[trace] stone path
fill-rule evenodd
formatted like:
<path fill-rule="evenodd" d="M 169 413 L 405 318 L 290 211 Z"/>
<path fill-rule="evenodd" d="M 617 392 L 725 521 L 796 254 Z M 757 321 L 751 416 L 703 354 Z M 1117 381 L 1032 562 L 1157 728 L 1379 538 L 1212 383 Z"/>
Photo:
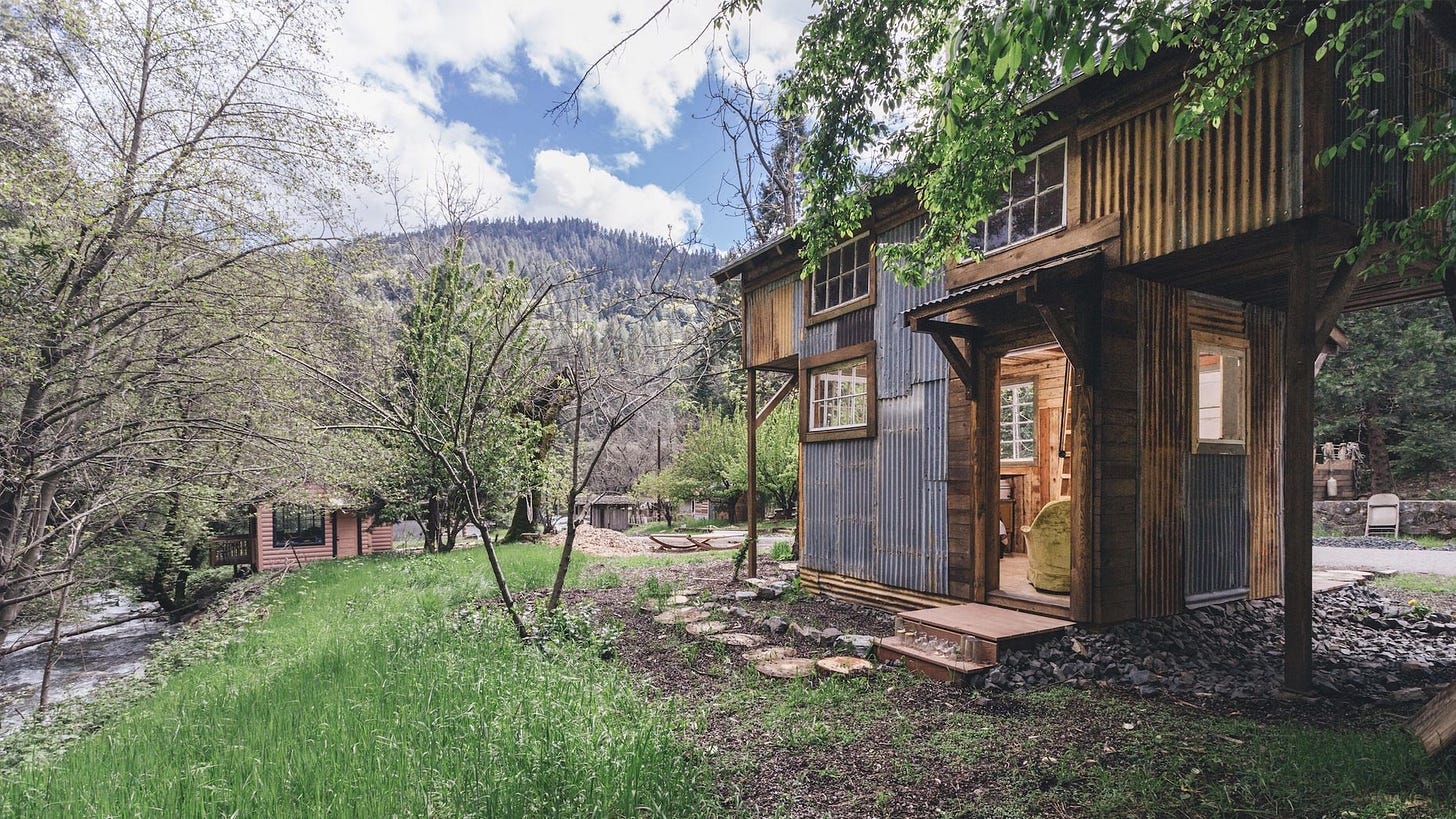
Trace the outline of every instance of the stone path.
<path fill-rule="evenodd" d="M 1327 568 L 1349 568 L 1379 570 L 1391 570 L 1404 573 L 1419 573 L 1456 576 L 1456 552 L 1419 550 L 1403 550 L 1315 547 L 1313 551 L 1313 562 L 1316 567 Z"/>

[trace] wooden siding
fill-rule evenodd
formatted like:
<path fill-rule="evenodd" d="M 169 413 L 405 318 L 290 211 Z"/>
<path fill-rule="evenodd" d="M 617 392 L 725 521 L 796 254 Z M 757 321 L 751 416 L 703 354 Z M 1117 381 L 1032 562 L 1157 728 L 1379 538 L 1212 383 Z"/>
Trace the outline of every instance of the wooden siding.
<path fill-rule="evenodd" d="M 1174 141 L 1174 106 L 1172 101 L 1086 137 L 1081 144 L 1081 222 L 1088 222 L 1108 215 L 1121 214 L 1124 261 L 1129 264 L 1296 218 L 1300 172 L 1296 97 L 1302 64 L 1302 46 L 1280 51 L 1255 66 L 1253 83 L 1237 102 L 1240 113 L 1227 115 L 1220 126 L 1191 141 Z"/>
<path fill-rule="evenodd" d="M 298 567 L 311 562 L 333 558 L 333 514 L 324 514 L 324 543 L 290 548 L 278 548 L 273 546 L 272 515 L 272 503 L 260 503 L 257 508 L 258 528 L 258 560 L 255 566 L 261 571 Z"/>
<path fill-rule="evenodd" d="M 1283 526 L 1282 466 L 1283 460 L 1283 345 L 1284 323 L 1282 313 L 1266 308 L 1250 306 L 1246 310 L 1249 347 L 1250 410 L 1248 431 L 1249 441 L 1247 461 L 1250 511 L 1250 596 L 1254 598 L 1282 595 L 1283 571 L 1282 556 Z"/>
<path fill-rule="evenodd" d="M 386 522 L 376 524 L 371 518 L 365 518 L 366 530 L 365 547 L 369 553 L 378 553 L 391 551 L 393 547 L 393 526 Z"/>
<path fill-rule="evenodd" d="M 758 289 L 745 293 L 745 326 L 746 366 L 751 367 L 764 366 L 796 355 L 798 351 L 795 300 L 795 291 L 801 283 L 797 277 L 790 276 Z"/>
<path fill-rule="evenodd" d="M 1090 563 L 1085 570 L 1088 581 L 1087 615 L 1094 623 L 1112 623 L 1137 617 L 1138 478 L 1141 443 L 1137 435 L 1138 294 L 1135 279 L 1121 272 L 1104 273 L 1098 359 L 1101 363 L 1092 397 L 1090 430 L 1092 446 L 1090 495 L 1093 503 Z M 1074 556 L 1074 574 L 1079 571 Z"/>
<path fill-rule="evenodd" d="M 1420 116 L 1439 111 L 1450 104 L 1449 81 L 1450 72 L 1456 68 L 1456 62 L 1436 38 L 1422 25 L 1413 25 L 1411 29 L 1411 50 L 1409 62 L 1412 115 Z M 1437 182 L 1435 178 L 1443 166 L 1435 162 L 1419 160 L 1412 163 L 1410 169 L 1410 195 L 1412 208 L 1428 207 L 1451 194 L 1450 182 Z M 1444 226 L 1432 224 L 1431 228 L 1445 234 Z"/>
<path fill-rule="evenodd" d="M 1140 513 L 1138 526 L 1140 615 L 1146 617 L 1174 614 L 1183 609 L 1183 554 L 1187 512 L 1184 493 L 1185 467 L 1190 446 L 1191 368 L 1192 355 L 1187 291 L 1165 285 L 1141 281 L 1139 288 L 1139 355 L 1138 360 L 1140 399 L 1138 434 L 1142 443 L 1139 476 Z"/>

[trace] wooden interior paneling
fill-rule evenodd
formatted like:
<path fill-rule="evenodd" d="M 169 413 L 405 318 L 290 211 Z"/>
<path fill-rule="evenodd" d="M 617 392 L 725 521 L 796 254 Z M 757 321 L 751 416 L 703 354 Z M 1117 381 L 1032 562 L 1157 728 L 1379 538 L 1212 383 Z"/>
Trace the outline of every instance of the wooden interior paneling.
<path fill-rule="evenodd" d="M 1013 384 L 1030 382 L 1034 384 L 1036 405 L 1035 430 L 1036 458 L 1029 462 L 1002 461 L 999 470 L 1001 476 L 1020 476 L 1019 486 L 1020 494 L 1015 499 L 1019 524 L 1029 524 L 1046 503 L 1070 493 L 1071 486 L 1063 486 L 1063 475 L 1067 466 L 1058 455 L 1062 422 L 1066 368 L 1066 358 L 1057 347 L 1028 354 L 1012 354 L 1002 359 L 1000 381 L 1003 388 Z M 1017 551 L 1025 551 L 1019 532 L 1012 531 L 1012 541 Z"/>

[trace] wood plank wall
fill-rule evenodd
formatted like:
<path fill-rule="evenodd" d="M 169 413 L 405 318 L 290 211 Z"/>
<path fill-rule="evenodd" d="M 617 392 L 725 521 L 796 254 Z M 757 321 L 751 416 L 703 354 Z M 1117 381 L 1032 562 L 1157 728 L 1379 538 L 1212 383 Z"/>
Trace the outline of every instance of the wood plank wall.
<path fill-rule="evenodd" d="M 1409 66 L 1410 74 L 1412 115 L 1423 115 L 1439 111 L 1450 104 L 1448 85 L 1449 73 L 1456 65 L 1437 39 L 1422 25 L 1412 25 L 1410 34 L 1411 38 Z M 1415 209 L 1429 206 L 1451 194 L 1450 182 L 1438 183 L 1435 178 L 1442 168 L 1439 163 L 1421 160 L 1410 164 L 1410 185 L 1411 207 Z M 1430 227 L 1442 235 L 1446 232 L 1445 226 L 1433 222 Z"/>
<path fill-rule="evenodd" d="M 798 312 L 794 309 L 794 288 L 801 282 L 796 276 L 790 276 L 745 293 L 747 367 L 755 367 L 765 365 L 796 354 L 798 349 L 795 321 Z"/>
<path fill-rule="evenodd" d="M 1253 83 L 1237 102 L 1240 113 L 1226 116 L 1220 127 L 1193 141 L 1174 141 L 1174 105 L 1170 102 L 1096 132 L 1082 141 L 1081 221 L 1086 222 L 1111 214 L 1122 214 L 1123 259 L 1128 264 L 1296 218 L 1300 179 L 1296 94 L 1303 49 L 1298 46 L 1279 52 L 1255 66 Z"/>
<path fill-rule="evenodd" d="M 964 382 L 952 371 L 947 385 L 946 462 L 947 505 L 948 589 L 951 597 L 960 600 L 977 600 L 973 595 L 974 572 L 972 514 L 970 420 L 971 410 Z M 964 348 L 964 342 L 956 342 Z"/>
<path fill-rule="evenodd" d="M 1087 576 L 1087 602 L 1074 601 L 1081 612 L 1084 605 L 1092 623 L 1113 623 L 1137 616 L 1137 542 L 1139 450 L 1141 446 L 1137 426 L 1137 346 L 1138 297 L 1136 280 L 1123 272 L 1104 273 L 1099 341 L 1099 368 L 1092 397 L 1090 426 L 1092 446 L 1091 470 L 1092 536 L 1090 565 L 1081 571 L 1074 557 L 1074 573 Z"/>
<path fill-rule="evenodd" d="M 1283 452 L 1283 314 L 1267 308 L 1248 306 L 1245 312 L 1249 346 L 1250 407 L 1247 466 L 1250 504 L 1250 597 L 1257 598 L 1282 595 L 1282 561 L 1283 517 L 1282 474 Z"/>
<path fill-rule="evenodd" d="M 1190 449 L 1191 365 L 1192 356 L 1187 291 L 1167 285 L 1144 281 L 1139 283 L 1139 325 L 1138 366 L 1142 398 L 1138 426 L 1143 445 L 1140 458 L 1139 583 L 1139 615 L 1151 618 L 1176 613 L 1183 610 L 1183 557 L 1186 517 L 1185 488 L 1187 458 Z"/>

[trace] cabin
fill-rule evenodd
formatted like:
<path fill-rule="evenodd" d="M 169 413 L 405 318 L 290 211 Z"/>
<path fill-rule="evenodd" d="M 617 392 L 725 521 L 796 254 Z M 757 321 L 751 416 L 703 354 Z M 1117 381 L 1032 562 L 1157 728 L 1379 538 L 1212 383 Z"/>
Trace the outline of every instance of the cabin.
<path fill-rule="evenodd" d="M 578 500 L 576 507 L 576 515 L 578 519 L 593 527 L 624 531 L 630 527 L 643 521 L 640 502 L 628 496 L 612 493 L 603 492 Z"/>
<path fill-rule="evenodd" d="M 769 243 L 721 268 L 714 279 L 741 285 L 752 477 L 757 426 L 788 393 L 800 392 L 800 579 L 807 590 L 898 611 L 971 603 L 1096 627 L 1239 599 L 1286 596 L 1288 687 L 1309 691 L 1313 458 L 1311 399 L 1316 360 L 1329 349 L 1340 312 L 1429 297 L 1440 289 L 1360 276 L 1366 265 L 1342 263 L 1374 190 L 1382 213 L 1399 215 L 1448 194 L 1432 181 L 1437 169 L 1358 155 L 1326 168 L 1314 157 L 1343 134 L 1331 61 L 1316 61 L 1314 45 L 1292 32 L 1254 70 L 1253 84 L 1220 126 L 1195 141 L 1173 141 L 1174 104 L 1183 58 L 1165 53 L 1140 73 L 1075 79 L 1030 105 L 1056 115 L 1028 147 L 1026 169 L 1009 172 L 1004 206 L 970 230 L 984 258 L 950 263 L 922 289 L 901 285 L 876 248 L 915 237 L 925 218 L 911 193 L 878 199 L 861 230 L 807 269 L 791 236 Z M 1389 38 L 1383 106 L 1439 105 L 1451 57 L 1416 25 Z M 770 372 L 788 376 L 784 386 L 759 409 L 758 378 Z"/>
<path fill-rule="evenodd" d="M 312 488 L 303 494 L 303 500 L 277 498 L 248 505 L 229 518 L 213 525 L 214 534 L 209 552 L 209 563 L 214 566 L 230 565 L 256 571 L 296 568 L 315 561 L 387 552 L 393 549 L 393 525 L 376 519 L 354 502 L 329 495 L 322 489 Z"/>

